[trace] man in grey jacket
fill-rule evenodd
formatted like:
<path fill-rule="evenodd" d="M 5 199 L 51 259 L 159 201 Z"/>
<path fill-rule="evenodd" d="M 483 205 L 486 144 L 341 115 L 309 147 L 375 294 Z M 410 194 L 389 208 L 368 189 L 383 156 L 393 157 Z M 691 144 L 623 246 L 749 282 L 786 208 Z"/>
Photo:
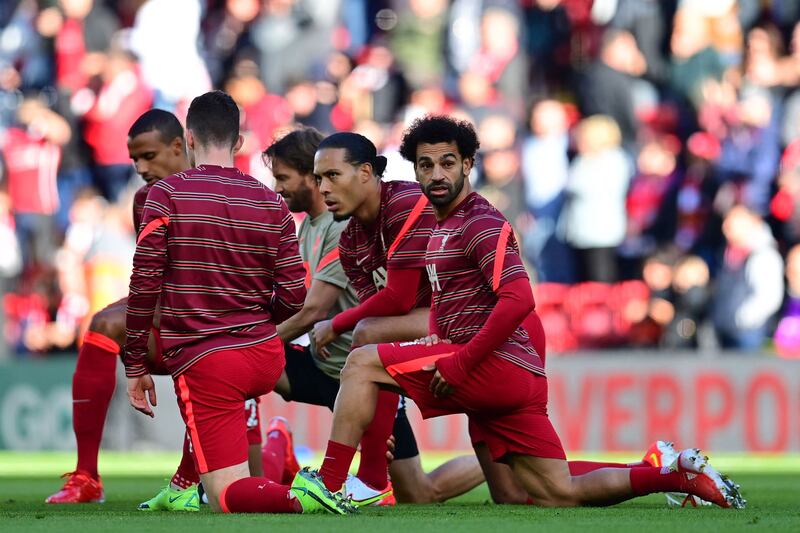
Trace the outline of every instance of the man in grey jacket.
<path fill-rule="evenodd" d="M 712 318 L 720 344 L 724 348 L 746 351 L 756 351 L 761 347 L 767 334 L 768 321 L 780 308 L 784 293 L 783 275 L 784 271 L 783 260 L 767 225 L 756 213 L 744 206 L 739 205 L 732 208 L 725 217 L 723 224 L 723 232 L 727 240 L 722 268 L 718 274 L 713 303 Z"/>

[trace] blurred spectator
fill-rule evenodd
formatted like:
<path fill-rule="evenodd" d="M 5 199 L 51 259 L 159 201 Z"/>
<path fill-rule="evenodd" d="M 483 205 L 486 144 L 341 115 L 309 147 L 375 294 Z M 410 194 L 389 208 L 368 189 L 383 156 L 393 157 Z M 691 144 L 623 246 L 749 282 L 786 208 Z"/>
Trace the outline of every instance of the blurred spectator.
<path fill-rule="evenodd" d="M 629 307 L 627 311 L 632 322 L 630 337 L 635 340 L 635 344 L 640 347 L 656 347 L 660 343 L 666 327 L 675 318 L 675 309 L 671 287 L 674 280 L 674 268 L 676 260 L 676 255 L 673 250 L 665 249 L 652 254 L 645 260 L 642 269 L 642 278 L 649 292 L 649 298 L 636 317 L 633 309 Z"/>
<path fill-rule="evenodd" d="M 628 32 L 620 30 L 608 30 L 603 38 L 598 59 L 582 74 L 577 87 L 581 111 L 585 116 L 594 115 L 608 115 L 615 121 L 622 135 L 622 143 L 630 153 L 635 153 L 639 123 L 634 111 L 634 77 L 643 75 L 647 67 L 644 57 L 638 49 L 634 37 Z"/>
<path fill-rule="evenodd" d="M 568 196 L 565 211 L 566 239 L 576 249 L 578 256 L 577 264 L 581 280 L 611 283 L 618 280 L 618 273 L 616 249 L 624 239 L 626 226 L 625 197 L 631 175 L 630 164 L 621 147 L 621 134 L 619 128 L 611 117 L 597 115 L 580 121 L 576 129 L 576 139 L 578 154 L 571 164 L 566 188 Z"/>
<path fill-rule="evenodd" d="M 251 34 L 254 43 L 260 54 L 260 72 L 267 89 L 273 93 L 283 94 L 292 80 L 304 79 L 311 66 L 328 56 L 331 47 L 332 22 L 323 17 L 314 18 L 317 13 L 308 9 L 314 6 L 327 6 L 326 9 L 336 9 L 341 2 L 334 0 L 322 3 L 303 2 L 296 0 L 264 0 L 261 14 L 253 23 Z"/>
<path fill-rule="evenodd" d="M 154 106 L 176 112 L 180 116 L 184 116 L 191 98 L 210 90 L 211 83 L 205 64 L 201 58 L 198 50 L 201 10 L 201 0 L 148 0 L 139 8 L 130 36 L 130 50 L 138 57 L 141 67 L 141 78 L 154 92 Z M 137 112 L 127 124 L 132 123 L 141 112 Z"/>
<path fill-rule="evenodd" d="M 780 308 L 784 294 L 783 277 L 783 262 L 767 226 L 755 212 L 742 205 L 738 205 L 731 209 L 724 218 L 723 231 L 727 241 L 722 268 L 717 277 L 712 309 L 712 318 L 721 347 L 747 351 L 754 351 L 760 348 L 766 338 L 769 321 Z"/>
<path fill-rule="evenodd" d="M 336 100 L 335 95 L 326 98 L 320 90 L 330 89 L 327 85 L 322 87 L 309 81 L 300 81 L 289 86 L 286 93 L 286 100 L 294 116 L 295 121 L 306 126 L 313 127 L 322 132 L 331 133 L 335 131 L 332 121 L 332 114 Z"/>
<path fill-rule="evenodd" d="M 497 92 L 505 107 L 511 111 L 516 118 L 521 119 L 524 113 L 525 99 L 528 93 L 526 85 L 528 74 L 528 65 L 527 58 L 520 46 L 520 26 L 517 14 L 509 9 L 497 7 L 490 7 L 483 14 L 480 27 L 481 46 L 471 62 L 469 68 L 485 77 Z"/>
<path fill-rule="evenodd" d="M 3 77 L 11 76 L 16 78 L 12 84 L 16 88 L 20 88 L 24 90 L 38 90 L 51 85 L 54 76 L 52 60 L 49 55 L 49 49 L 47 41 L 39 32 L 36 25 L 38 15 L 37 2 L 30 0 L 3 1 L 3 6 L 10 8 L 5 14 L 5 20 L 0 20 L 0 71 Z"/>
<path fill-rule="evenodd" d="M 777 181 L 778 188 L 770 203 L 770 212 L 778 227 L 778 238 L 785 243 L 787 248 L 800 243 L 800 139 L 787 146 L 780 161 L 780 171 Z"/>
<path fill-rule="evenodd" d="M 49 109 L 37 98 L 27 98 L 18 109 L 18 126 L 7 129 L 2 140 L 2 153 L 5 163 L 5 172 L 17 236 L 22 250 L 23 261 L 26 266 L 49 263 L 55 246 L 53 216 L 58 208 L 59 202 L 56 181 L 57 172 L 62 146 L 70 137 L 69 127 L 64 119 Z"/>
<path fill-rule="evenodd" d="M 56 71 L 55 81 L 58 88 L 71 94 L 87 86 L 92 76 L 99 74 L 105 51 L 110 47 L 112 36 L 118 28 L 118 23 L 113 13 L 101 3 L 90 0 L 58 0 L 58 7 L 45 8 L 39 15 L 37 25 L 41 35 L 54 39 L 53 46 Z"/>
<path fill-rule="evenodd" d="M 520 173 L 520 157 L 516 140 L 516 128 L 514 120 L 507 115 L 496 114 L 485 117 L 478 125 L 478 136 L 481 140 L 480 163 L 483 182 L 477 191 L 505 215 L 515 230 L 523 233 L 527 230 L 528 222 L 522 179 Z"/>
<path fill-rule="evenodd" d="M 800 83 L 800 22 L 794 26 L 791 36 L 790 47 L 791 51 L 790 55 L 781 59 L 779 67 L 780 84 L 792 91 L 786 98 L 782 131 L 782 139 L 784 144 L 788 145 L 793 141 L 800 138 L 800 90 L 795 89 Z"/>
<path fill-rule="evenodd" d="M 383 123 L 388 123 L 395 119 L 396 113 L 403 105 L 407 99 L 407 85 L 403 74 L 394 67 L 394 57 L 389 48 L 378 42 L 362 51 L 361 55 L 363 59 L 352 71 L 349 76 L 353 89 L 359 93 L 353 99 L 361 103 L 361 110 L 355 114 L 355 120 L 368 119 Z"/>
<path fill-rule="evenodd" d="M 251 29 L 252 22 L 258 17 L 261 6 L 261 0 L 225 0 L 223 6 L 207 14 L 205 31 L 203 36 L 205 44 L 205 60 L 214 86 L 220 86 L 224 81 L 225 76 L 231 71 L 235 62 L 243 56 L 250 55 L 257 55 L 258 51 L 252 42 Z"/>
<path fill-rule="evenodd" d="M 627 195 L 626 208 L 628 217 L 625 241 L 620 250 L 621 254 L 635 262 L 653 252 L 657 246 L 671 241 L 674 235 L 676 212 L 674 197 L 681 179 L 677 158 L 681 145 L 677 138 L 670 136 L 658 136 L 644 143 L 637 157 L 637 173 L 632 179 Z"/>
<path fill-rule="evenodd" d="M 706 80 L 721 80 L 724 70 L 724 66 L 720 55 L 712 46 L 711 23 L 703 14 L 688 7 L 682 7 L 675 14 L 670 45 L 672 60 L 670 76 L 670 85 L 683 102 L 692 104 L 695 109 L 699 108 L 701 87 Z"/>
<path fill-rule="evenodd" d="M 699 256 L 685 256 L 677 261 L 674 268 L 672 287 L 673 316 L 666 327 L 662 337 L 661 345 L 666 348 L 673 349 L 698 348 L 698 332 L 701 328 L 706 317 L 710 298 L 709 271 L 707 264 Z"/>
<path fill-rule="evenodd" d="M 244 138 L 244 143 L 235 157 L 235 165 L 244 172 L 254 175 L 256 169 L 262 168 L 261 155 L 263 148 L 271 143 L 277 130 L 290 124 L 292 119 L 292 110 L 284 97 L 269 93 L 258 75 L 257 65 L 249 59 L 242 59 L 237 64 L 233 77 L 226 82 L 225 88 L 240 108 L 240 131 Z"/>
<path fill-rule="evenodd" d="M 409 0 L 398 4 L 397 22 L 390 34 L 390 43 L 391 49 L 401 69 L 405 74 L 412 87 L 419 88 L 442 80 L 444 73 L 443 49 L 447 4 L 447 0 Z"/>
<path fill-rule="evenodd" d="M 725 135 L 721 140 L 721 153 L 715 163 L 717 176 L 720 181 L 738 183 L 742 188 L 743 202 L 762 216 L 768 212 L 772 184 L 777 171 L 780 154 L 780 144 L 778 126 L 778 116 L 775 112 L 769 93 L 762 89 L 751 87 L 743 90 L 735 107 L 735 114 L 731 116 Z"/>
<path fill-rule="evenodd" d="M 9 356 L 6 343 L 3 339 L 8 338 L 6 327 L 6 296 L 11 287 L 11 281 L 21 272 L 23 263 L 19 246 L 14 229 L 13 217 L 11 211 L 10 199 L 5 192 L 0 192 L 0 248 L 3 252 L 0 256 L 0 362 Z"/>
<path fill-rule="evenodd" d="M 530 66 L 531 92 L 535 94 L 543 93 L 550 87 L 557 87 L 561 80 L 568 79 L 570 74 L 571 30 L 571 22 L 566 9 L 561 0 L 534 0 L 525 11 L 525 36 L 526 48 L 530 56 Z"/>
<path fill-rule="evenodd" d="M 663 54 L 663 47 L 666 28 L 663 23 L 664 17 L 664 9 L 658 0 L 618 0 L 616 10 L 611 21 L 611 27 L 622 29 L 629 32 L 633 35 L 646 63 L 646 76 L 655 83 L 662 84 L 668 80 L 668 64 Z"/>
<path fill-rule="evenodd" d="M 526 258 L 533 264 L 540 282 L 570 283 L 576 281 L 572 266 L 574 262 L 571 251 L 557 229 L 566 197 L 565 189 L 567 184 L 569 170 L 568 149 L 569 145 L 568 120 L 563 104 L 554 100 L 545 100 L 536 104 L 531 111 L 530 122 L 531 135 L 525 139 L 522 148 L 522 174 L 524 182 L 526 205 L 533 218 L 530 230 L 523 241 Z"/>
<path fill-rule="evenodd" d="M 800 246 L 796 245 L 789 250 L 786 259 L 787 296 L 782 315 L 775 332 L 774 339 L 776 350 L 780 356 L 790 358 L 800 358 Z"/>
<path fill-rule="evenodd" d="M 781 80 L 780 69 L 780 61 L 784 51 L 782 37 L 779 30 L 774 24 L 766 23 L 751 29 L 747 34 L 745 59 L 743 69 L 746 81 L 752 84 L 762 87 L 770 87 L 780 84 Z"/>
<path fill-rule="evenodd" d="M 132 172 L 127 150 L 127 130 L 138 116 L 150 107 L 152 100 L 151 93 L 140 76 L 135 58 L 130 52 L 115 47 L 109 53 L 102 70 L 102 85 L 91 106 L 83 117 L 85 139 L 91 149 L 95 167 L 95 184 L 106 199 L 115 202 L 129 182 Z"/>

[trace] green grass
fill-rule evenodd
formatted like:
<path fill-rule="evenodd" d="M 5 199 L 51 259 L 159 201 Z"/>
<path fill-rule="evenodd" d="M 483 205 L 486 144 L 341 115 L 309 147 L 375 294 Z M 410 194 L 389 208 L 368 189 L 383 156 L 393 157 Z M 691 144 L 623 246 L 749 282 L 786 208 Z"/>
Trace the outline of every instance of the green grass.
<path fill-rule="evenodd" d="M 353 533 L 362 531 L 445 532 L 480 531 L 488 533 L 538 530 L 552 532 L 571 531 L 656 533 L 678 531 L 800 531 L 800 483 L 797 475 L 800 463 L 796 457 L 770 457 L 750 458 L 723 456 L 713 464 L 729 467 L 735 480 L 741 484 L 749 505 L 747 509 L 738 511 L 713 508 L 691 509 L 669 509 L 660 495 L 653 495 L 610 508 L 592 509 L 544 509 L 529 507 L 501 507 L 489 504 L 487 491 L 484 485 L 457 499 L 441 505 L 403 506 L 387 509 L 369 509 L 354 517 L 279 515 L 214 515 L 204 508 L 199 514 L 152 514 L 135 511 L 135 505 L 157 493 L 177 460 L 176 454 L 101 454 L 107 501 L 104 505 L 49 506 L 42 503 L 45 497 L 60 487 L 57 475 L 71 468 L 74 457 L 71 453 L 21 454 L 0 452 L 0 531 L 82 532 L 123 530 L 183 532 L 232 531 L 239 533 L 285 531 L 339 531 Z M 442 458 L 429 456 L 430 467 Z"/>

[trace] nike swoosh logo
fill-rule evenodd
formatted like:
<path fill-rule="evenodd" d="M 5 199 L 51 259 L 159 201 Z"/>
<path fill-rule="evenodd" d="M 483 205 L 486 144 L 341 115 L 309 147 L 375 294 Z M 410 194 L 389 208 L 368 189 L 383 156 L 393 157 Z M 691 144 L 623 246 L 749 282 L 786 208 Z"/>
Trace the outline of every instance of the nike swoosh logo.
<path fill-rule="evenodd" d="M 358 266 L 359 266 L 369 258 L 367 257 L 363 257 L 365 258 L 357 259 L 356 262 Z"/>
<path fill-rule="evenodd" d="M 180 494 L 179 496 L 178 496 L 174 498 L 169 497 L 169 503 L 173 503 L 178 500 L 181 496 Z"/>

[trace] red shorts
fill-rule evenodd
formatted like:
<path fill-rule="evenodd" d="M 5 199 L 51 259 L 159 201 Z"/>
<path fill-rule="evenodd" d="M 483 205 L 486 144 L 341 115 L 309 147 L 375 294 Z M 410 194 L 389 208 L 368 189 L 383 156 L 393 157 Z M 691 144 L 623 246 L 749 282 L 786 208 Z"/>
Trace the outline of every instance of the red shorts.
<path fill-rule="evenodd" d="M 276 337 L 268 341 L 255 346 L 218 351 L 204 357 L 175 379 L 175 389 L 181 414 L 190 434 L 197 471 L 202 474 L 246 462 L 248 458 L 247 418 L 241 415 L 243 404 L 249 399 L 258 397 L 272 391 L 285 365 L 283 343 Z"/>
<path fill-rule="evenodd" d="M 533 310 L 523 322 L 522 325 L 528 333 L 532 345 L 538 354 L 543 366 L 545 365 L 546 353 L 546 339 L 544 329 L 540 318 L 537 313 Z"/>
<path fill-rule="evenodd" d="M 472 443 L 483 442 L 487 444 L 494 460 L 500 460 L 511 452 L 538 457 L 562 459 L 566 457 L 558 437 L 547 415 L 547 380 L 499 357 L 489 356 L 471 371 L 470 380 L 455 389 L 451 395 L 443 399 L 437 398 L 428 389 L 434 372 L 420 370 L 441 358 L 452 356 L 460 346 L 451 344 L 438 344 L 430 347 L 413 343 L 378 344 L 379 357 L 387 371 L 418 405 L 424 418 L 460 413 L 468 414 Z"/>

